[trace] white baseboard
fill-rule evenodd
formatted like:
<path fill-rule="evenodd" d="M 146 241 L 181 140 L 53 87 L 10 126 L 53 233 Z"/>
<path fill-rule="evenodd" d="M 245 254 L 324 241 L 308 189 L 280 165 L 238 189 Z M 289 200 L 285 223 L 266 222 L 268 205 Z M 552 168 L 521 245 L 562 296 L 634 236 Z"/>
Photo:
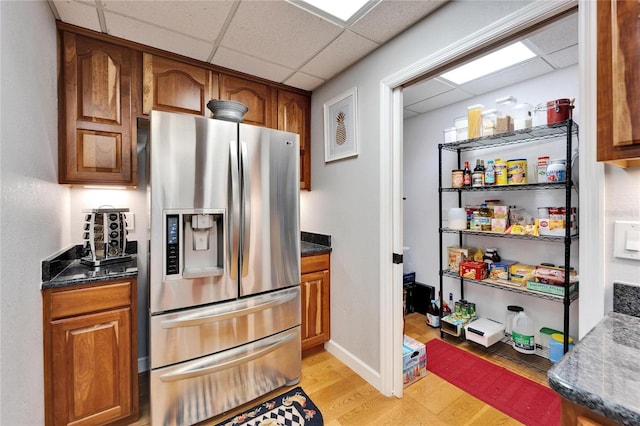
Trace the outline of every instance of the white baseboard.
<path fill-rule="evenodd" d="M 341 346 L 337 344 L 332 340 L 331 340 L 325 344 L 325 349 L 354 371 L 366 381 L 382 393 L 381 386 L 381 377 L 379 372 L 375 371 L 369 366 L 365 364 L 358 358 Z"/>

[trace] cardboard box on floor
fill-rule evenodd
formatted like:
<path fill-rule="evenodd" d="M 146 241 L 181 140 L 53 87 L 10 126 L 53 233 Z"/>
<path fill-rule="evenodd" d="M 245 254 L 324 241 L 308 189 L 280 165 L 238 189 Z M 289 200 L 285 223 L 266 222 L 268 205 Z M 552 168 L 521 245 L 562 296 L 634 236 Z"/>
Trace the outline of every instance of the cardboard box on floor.
<path fill-rule="evenodd" d="M 426 376 L 426 371 L 427 357 L 425 345 L 405 335 L 403 343 L 403 381 L 404 387 Z"/>

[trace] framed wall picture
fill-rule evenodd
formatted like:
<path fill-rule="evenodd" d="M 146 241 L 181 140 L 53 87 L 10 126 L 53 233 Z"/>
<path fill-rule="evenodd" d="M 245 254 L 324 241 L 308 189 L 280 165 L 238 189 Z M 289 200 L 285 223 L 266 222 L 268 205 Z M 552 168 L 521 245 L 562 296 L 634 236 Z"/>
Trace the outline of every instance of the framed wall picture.
<path fill-rule="evenodd" d="M 358 155 L 357 132 L 357 91 L 355 87 L 333 98 L 324 104 L 324 123 L 325 145 L 325 162 L 356 156 Z"/>

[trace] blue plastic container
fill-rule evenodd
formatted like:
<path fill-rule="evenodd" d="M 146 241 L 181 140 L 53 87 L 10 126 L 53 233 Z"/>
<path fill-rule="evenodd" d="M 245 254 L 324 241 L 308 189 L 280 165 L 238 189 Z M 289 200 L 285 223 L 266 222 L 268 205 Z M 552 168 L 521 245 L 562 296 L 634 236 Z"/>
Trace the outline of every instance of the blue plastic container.
<path fill-rule="evenodd" d="M 549 345 L 549 359 L 554 363 L 560 360 L 564 354 L 564 335 L 560 333 L 553 333 L 551 337 Z M 569 350 L 574 347 L 573 339 L 569 336 Z"/>

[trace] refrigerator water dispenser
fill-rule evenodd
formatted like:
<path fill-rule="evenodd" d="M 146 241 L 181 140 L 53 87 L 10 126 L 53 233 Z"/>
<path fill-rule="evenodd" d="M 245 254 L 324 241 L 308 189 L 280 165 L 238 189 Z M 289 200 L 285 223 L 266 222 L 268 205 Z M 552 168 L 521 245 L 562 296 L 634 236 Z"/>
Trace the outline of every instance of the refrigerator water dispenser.
<path fill-rule="evenodd" d="M 166 212 L 165 253 L 165 274 L 168 279 L 174 278 L 178 279 L 182 278 L 191 279 L 224 275 L 224 237 L 223 233 L 224 221 L 224 209 L 198 209 L 196 210 L 182 210 L 178 212 Z"/>

